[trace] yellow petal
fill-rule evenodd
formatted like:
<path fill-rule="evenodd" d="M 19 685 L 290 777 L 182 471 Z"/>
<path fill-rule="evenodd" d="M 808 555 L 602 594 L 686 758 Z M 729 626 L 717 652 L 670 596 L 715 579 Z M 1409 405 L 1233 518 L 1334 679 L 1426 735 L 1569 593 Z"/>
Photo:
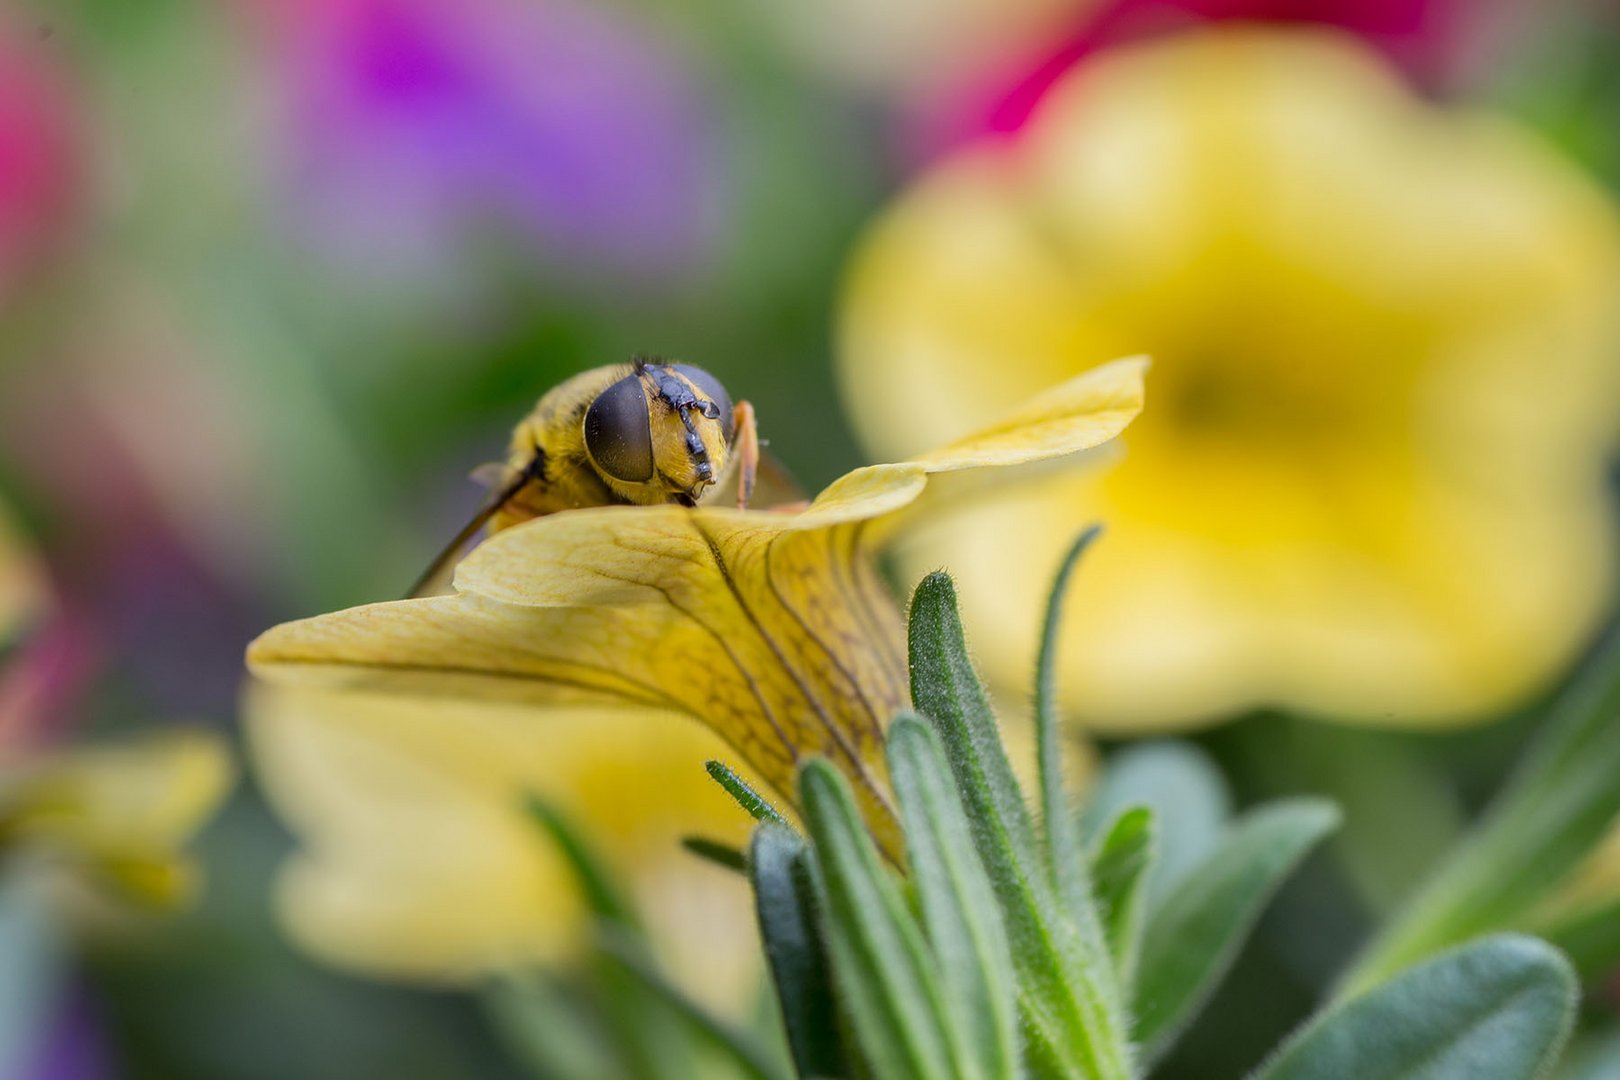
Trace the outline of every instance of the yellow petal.
<path fill-rule="evenodd" d="M 570 960 L 589 944 L 589 925 L 569 870 L 523 807 L 526 796 L 538 793 L 563 814 L 632 894 L 673 970 L 703 971 L 702 990 L 734 1006 L 757 973 L 757 949 L 735 929 L 752 918 L 743 880 L 682 851 L 679 838 L 695 834 L 742 846 L 753 822 L 702 772 L 705 759 L 733 757 L 716 736 L 691 720 L 636 711 L 532 710 L 493 704 L 261 685 L 249 696 L 246 719 L 257 771 L 266 791 L 303 842 L 302 852 L 282 871 L 277 894 L 278 912 L 299 943 L 330 962 L 383 977 L 457 982 L 509 967 Z"/>
<path fill-rule="evenodd" d="M 595 705 L 682 714 L 706 722 L 771 784 L 790 792 L 796 762 L 813 753 L 833 758 L 856 778 L 875 816 L 887 815 L 878 744 L 882 725 L 908 698 L 898 615 L 858 546 L 854 528 L 795 531 L 788 515 L 686 510 L 673 506 L 568 512 L 505 530 L 478 547 L 456 571 L 457 595 L 368 606 L 273 628 L 252 645 L 248 660 L 257 674 L 277 680 L 302 679 L 362 689 L 562 706 Z"/>
<path fill-rule="evenodd" d="M 1105 364 L 1080 374 L 1036 395 L 991 425 L 914 459 L 932 473 L 990 466 L 1012 466 L 1040 461 L 1095 447 L 1115 437 L 1143 410 L 1143 380 L 1149 364 L 1147 357 L 1135 357 Z"/>

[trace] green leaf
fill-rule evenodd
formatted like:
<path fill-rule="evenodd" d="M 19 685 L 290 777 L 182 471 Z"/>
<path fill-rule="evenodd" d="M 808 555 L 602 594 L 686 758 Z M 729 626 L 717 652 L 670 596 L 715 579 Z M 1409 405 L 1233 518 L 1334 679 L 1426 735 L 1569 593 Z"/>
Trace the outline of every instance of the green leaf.
<path fill-rule="evenodd" d="M 1082 554 L 1102 531 L 1094 524 L 1079 535 L 1062 559 L 1049 595 L 1037 659 L 1034 699 L 1038 769 L 1048 861 L 1066 904 L 1077 909 L 1089 902 L 1090 884 L 1085 875 L 1084 853 L 1063 784 L 1060 723 L 1056 702 L 1056 652 L 1064 602 L 1071 576 Z"/>
<path fill-rule="evenodd" d="M 758 821 L 772 823 L 791 828 L 790 823 L 772 804 L 752 788 L 739 774 L 718 760 L 710 760 L 705 763 L 706 771 L 745 811 Z"/>
<path fill-rule="evenodd" d="M 602 1019 L 612 1028 L 610 1041 L 622 1061 L 617 1074 L 622 1077 L 649 1080 L 687 1069 L 696 1049 L 677 1017 L 618 966 L 599 966 L 594 974 L 602 992 Z M 584 840 L 553 806 L 531 795 L 525 804 L 530 817 L 548 834 L 574 873 L 588 906 L 601 924 L 618 929 L 638 940 L 642 931 L 641 920 L 612 877 L 593 854 Z"/>
<path fill-rule="evenodd" d="M 681 839 L 681 846 L 693 855 L 726 869 L 746 874 L 747 868 L 747 857 L 736 848 L 724 843 L 700 836 L 686 836 Z"/>
<path fill-rule="evenodd" d="M 1332 838 L 1335 867 L 1365 907 L 1381 922 L 1402 904 L 1463 837 L 1467 825 L 1454 785 L 1446 781 L 1439 756 L 1415 752 L 1414 738 L 1362 727 L 1322 723 L 1308 719 L 1280 717 L 1249 727 L 1240 741 L 1249 744 L 1255 781 L 1274 790 L 1306 791 L 1334 801 L 1344 814 L 1344 827 Z"/>
<path fill-rule="evenodd" d="M 600 919 L 633 928 L 640 927 L 640 920 L 611 877 L 595 858 L 584 841 L 556 809 L 539 797 L 530 795 L 525 802 L 528 814 L 552 840 L 574 873 L 589 908 Z"/>
<path fill-rule="evenodd" d="M 975 828 L 1000 834 L 997 841 L 1021 867 L 1044 869 L 1028 808 L 1002 744 L 997 723 L 981 683 L 968 657 L 951 578 L 940 571 L 923 578 L 914 593 L 909 622 L 909 647 L 911 686 L 914 707 L 939 727 Z"/>
<path fill-rule="evenodd" d="M 1620 1075 L 1620 1032 L 1612 1032 L 1603 1036 L 1586 1036 L 1569 1049 L 1556 1075 L 1558 1080 L 1611 1080 Z"/>
<path fill-rule="evenodd" d="M 1533 929 L 1567 956 L 1583 981 L 1595 980 L 1614 971 L 1620 964 L 1620 896 L 1599 903 L 1563 914 L 1555 918 L 1538 921 Z"/>
<path fill-rule="evenodd" d="M 598 943 L 604 953 L 647 994 L 662 1003 L 672 1014 L 680 1019 L 694 1039 L 716 1051 L 742 1075 L 753 1080 L 789 1080 L 787 1072 L 746 1033 L 733 1029 L 710 1014 L 662 975 L 650 958 L 641 942 L 608 924 L 599 934 Z"/>
<path fill-rule="evenodd" d="M 964 1076 L 1010 1080 L 1018 1075 L 1017 989 L 1012 974 L 1011 954 L 991 885 L 970 840 L 970 830 L 937 734 L 916 716 L 902 715 L 891 724 L 887 744 L 890 775 L 899 801 L 912 882 L 939 972 L 950 1021 L 946 1034 L 955 1040 Z"/>
<path fill-rule="evenodd" d="M 1554 715 L 1526 761 L 1470 835 L 1371 944 L 1345 976 L 1342 993 L 1352 994 L 1368 988 L 1413 962 L 1451 944 L 1485 933 L 1521 924 L 1601 840 L 1620 812 L 1620 681 L 1620 634 L 1618 630 L 1556 705 Z"/>
<path fill-rule="evenodd" d="M 1231 799 L 1223 776 L 1207 753 L 1193 744 L 1177 741 L 1157 741 L 1130 746 L 1109 756 L 1101 781 L 1092 793 L 1081 820 L 1086 834 L 1094 836 L 1131 806 L 1148 806 L 1155 812 L 1157 855 L 1144 884 L 1148 907 L 1156 906 L 1182 878 L 1200 864 L 1218 845 L 1231 813 Z"/>
<path fill-rule="evenodd" d="M 766 823 L 755 831 L 750 848 L 749 864 L 764 951 L 771 971 L 794 1064 L 801 1077 L 847 1076 L 831 978 L 818 928 L 804 841 L 791 829 Z"/>
<path fill-rule="evenodd" d="M 1574 974 L 1561 956 L 1546 943 L 1524 936 L 1505 935 L 1484 939 L 1405 972 L 1365 996 L 1332 1009 L 1293 1037 L 1251 1080 L 1535 1080 L 1551 1068 L 1572 1024 L 1576 997 Z"/>
<path fill-rule="evenodd" d="M 1155 857 L 1155 822 L 1152 810 L 1146 807 L 1134 807 L 1120 814 L 1105 834 L 1092 857 L 1095 894 L 1121 987 L 1128 993 L 1134 982 L 1136 964 L 1140 946 L 1143 917 L 1143 887 Z"/>
<path fill-rule="evenodd" d="M 800 789 L 806 824 L 814 844 L 810 865 L 836 984 L 865 1058 L 876 1080 L 915 1080 L 956 1075 L 943 1012 L 942 995 L 919 931 L 894 880 L 888 876 L 841 775 L 827 762 L 813 759 L 800 770 Z"/>
<path fill-rule="evenodd" d="M 600 1025 L 600 1018 L 584 1007 L 577 989 L 565 988 L 538 974 L 508 976 L 491 985 L 484 997 L 492 1022 L 516 1056 L 542 1080 L 621 1080 L 625 1069 Z"/>
<path fill-rule="evenodd" d="M 951 579 L 937 572 L 921 581 L 912 600 L 909 631 L 913 701 L 939 732 L 971 826 L 974 842 L 995 890 L 1012 950 L 1032 1066 L 1046 1074 L 1107 1079 L 1131 1076 L 1131 1056 L 1122 1005 L 1107 944 L 1092 904 L 1067 909 L 1060 903 L 1050 866 L 1036 842 L 1033 824 L 1008 760 L 985 694 L 968 658 Z"/>
<path fill-rule="evenodd" d="M 1332 804 L 1313 799 L 1292 799 L 1269 804 L 1238 818 L 1216 849 L 1149 914 L 1134 993 L 1137 1035 L 1151 1061 L 1163 1053 L 1206 1000 L 1230 966 L 1265 904 L 1302 857 L 1339 823 L 1339 814 Z"/>

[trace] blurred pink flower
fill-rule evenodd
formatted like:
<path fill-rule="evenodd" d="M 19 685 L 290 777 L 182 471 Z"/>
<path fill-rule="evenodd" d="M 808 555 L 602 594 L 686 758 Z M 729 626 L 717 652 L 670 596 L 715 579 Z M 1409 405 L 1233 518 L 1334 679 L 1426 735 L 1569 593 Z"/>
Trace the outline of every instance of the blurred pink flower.
<path fill-rule="evenodd" d="M 339 258 L 380 276 L 441 268 L 486 243 L 499 255 L 517 254 L 555 269 L 655 280 L 684 273 L 713 246 L 719 217 L 716 135 L 693 78 L 678 58 L 622 13 L 570 0 L 305 0 L 276 8 L 282 47 L 279 71 L 289 121 L 291 190 L 298 227 Z"/>
<path fill-rule="evenodd" d="M 1375 46 L 1421 84 L 1435 83 L 1455 60 L 1461 20 L 1456 0 L 1106 0 L 1079 4 L 1073 29 L 1041 54 L 1025 57 L 1019 64 L 971 77 L 940 101 L 926 106 L 917 141 L 927 156 L 978 136 L 1007 136 L 1022 129 L 1041 98 L 1065 72 L 1094 53 L 1111 46 L 1218 22 L 1247 21 L 1334 27 L 1353 34 Z"/>
<path fill-rule="evenodd" d="M 12 23 L 0 23 L 0 298 L 4 297 L 61 232 L 76 198 L 77 151 L 75 146 L 76 104 L 66 81 L 52 58 L 49 38 L 27 38 Z"/>
<path fill-rule="evenodd" d="M 88 619 L 60 609 L 0 662 L 0 767 L 69 739 L 78 723 L 79 701 L 102 662 L 100 643 Z"/>

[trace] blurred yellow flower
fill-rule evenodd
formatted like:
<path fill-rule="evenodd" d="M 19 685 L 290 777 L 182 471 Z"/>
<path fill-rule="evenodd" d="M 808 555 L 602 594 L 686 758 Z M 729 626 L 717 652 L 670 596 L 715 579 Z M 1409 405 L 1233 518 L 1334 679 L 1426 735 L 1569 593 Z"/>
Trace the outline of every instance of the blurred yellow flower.
<path fill-rule="evenodd" d="M 1428 108 L 1351 41 L 1317 33 L 1232 28 L 1106 54 L 1058 84 L 1018 143 L 966 152 L 929 174 L 878 223 L 852 269 L 841 333 L 847 399 L 872 447 L 896 455 L 969 429 L 985 411 L 1122 352 L 1155 356 L 1155 406 L 1130 434 L 1118 469 L 1057 480 L 967 509 L 915 540 L 904 566 L 951 566 L 988 675 L 1021 686 L 1034 654 L 1034 611 L 1062 547 L 1084 521 L 1109 524 L 1072 605 L 1062 667 L 1069 706 L 1095 727 L 1120 730 L 1194 723 L 1263 704 L 1388 724 L 1451 723 L 1519 700 L 1572 657 L 1610 601 L 1616 543 L 1603 471 L 1616 421 L 1620 263 L 1615 216 L 1596 186 L 1505 120 Z"/>
<path fill-rule="evenodd" d="M 268 790 L 307 844 L 282 884 L 284 915 L 299 938 L 330 959 L 389 974 L 454 977 L 522 960 L 551 959 L 580 944 L 577 903 L 563 887 L 566 873 L 519 811 L 526 790 L 555 802 L 621 871 L 649 909 L 705 910 L 734 929 L 742 890 L 676 848 L 675 838 L 691 832 L 741 842 L 748 823 L 702 773 L 702 761 L 734 751 L 761 786 L 786 794 L 801 759 L 826 755 L 853 777 L 875 828 L 892 846 L 894 827 L 880 749 L 881 729 L 910 698 L 901 619 L 871 562 L 870 548 L 939 473 L 1036 461 L 1082 451 L 1114 437 L 1141 408 L 1143 362 L 1123 360 L 1067 381 L 974 435 L 905 463 L 865 467 L 840 478 L 803 510 L 763 511 L 655 506 L 568 510 L 500 531 L 475 548 L 456 569 L 455 594 L 371 605 L 274 627 L 251 645 L 248 665 L 263 681 L 249 710 L 255 756 Z M 711 900 L 729 887 L 730 906 Z"/>
<path fill-rule="evenodd" d="M 169 731 L 102 745 L 39 746 L 38 703 L 30 685 L 37 659 L 26 643 L 0 665 L 0 865 L 22 862 L 87 883 L 122 900 L 146 906 L 171 907 L 191 899 L 198 877 L 182 848 L 228 792 L 233 774 L 229 753 L 217 735 L 198 731 Z M 4 506 L 0 504 L 0 650 L 48 608 L 49 598 L 41 565 L 9 525 Z"/>
<path fill-rule="evenodd" d="M 47 865 L 60 866 L 123 899 L 147 906 L 172 907 L 191 900 L 197 884 L 196 869 L 181 849 L 217 807 L 231 786 L 234 770 L 222 740 L 207 732 L 173 730 L 116 743 L 65 748 L 7 768 L 0 777 L 0 854 L 29 857 Z"/>

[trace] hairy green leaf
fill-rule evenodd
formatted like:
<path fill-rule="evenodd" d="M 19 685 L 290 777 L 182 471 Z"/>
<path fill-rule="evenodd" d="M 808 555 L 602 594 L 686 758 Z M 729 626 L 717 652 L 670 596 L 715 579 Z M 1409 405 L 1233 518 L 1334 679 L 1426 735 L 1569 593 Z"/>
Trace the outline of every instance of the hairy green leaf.
<path fill-rule="evenodd" d="M 973 840 L 994 887 L 1012 949 L 1031 1063 L 1044 1074 L 1109 1079 L 1131 1075 L 1131 1056 L 1122 1005 L 1107 944 L 1093 906 L 1087 903 L 1070 910 L 1060 902 L 1051 869 L 1036 841 L 1033 823 L 1008 760 L 988 700 L 968 658 L 951 579 L 937 572 L 920 582 L 911 605 L 909 633 L 913 701 L 939 732 L 973 831 Z"/>
<path fill-rule="evenodd" d="M 942 994 L 920 932 L 894 880 L 887 874 L 842 776 L 827 762 L 813 759 L 800 770 L 800 792 L 807 826 L 813 842 L 811 870 L 836 984 L 866 1061 L 877 1080 L 910 1080 L 956 1076 L 943 1008 Z"/>
<path fill-rule="evenodd" d="M 1155 847 L 1155 822 L 1152 810 L 1146 807 L 1134 807 L 1120 814 L 1102 838 L 1092 858 L 1094 890 L 1121 987 L 1128 993 L 1134 981 L 1143 923 L 1143 886 L 1154 861 Z"/>
<path fill-rule="evenodd" d="M 718 759 L 705 762 L 705 770 L 743 809 L 758 821 L 768 822 L 787 827 L 791 827 L 788 821 L 770 802 L 757 792 L 737 773 Z"/>
<path fill-rule="evenodd" d="M 1574 974 L 1558 952 L 1535 938 L 1502 934 L 1460 948 L 1403 973 L 1364 996 L 1335 1007 L 1300 1031 L 1250 1080 L 1535 1080 L 1551 1068 L 1572 1024 L 1576 995 Z"/>
<path fill-rule="evenodd" d="M 1167 740 L 1131 745 L 1110 756 L 1100 782 L 1089 798 L 1081 820 L 1087 835 L 1096 836 L 1119 815 L 1133 806 L 1148 806 L 1155 812 L 1157 856 L 1144 885 L 1147 906 L 1156 906 L 1183 877 L 1198 865 L 1217 847 L 1231 813 L 1231 798 L 1221 774 L 1207 753 L 1191 743 Z"/>
<path fill-rule="evenodd" d="M 902 715 L 891 726 L 887 745 L 890 773 L 899 801 L 913 886 L 938 969 L 950 1020 L 947 1035 L 954 1039 L 965 1076 L 1011 1080 L 1018 1075 L 1017 989 L 1012 974 L 1011 956 L 994 893 L 970 838 L 970 830 L 937 734 L 915 716 Z"/>
<path fill-rule="evenodd" d="M 909 619 L 909 645 L 912 698 L 915 708 L 939 727 L 975 827 L 999 833 L 998 843 L 1023 867 L 1045 869 L 1036 842 L 1034 825 L 1002 743 L 997 723 L 985 692 L 969 658 L 956 605 L 955 587 L 948 575 L 938 571 L 925 577 L 915 590 Z"/>
<path fill-rule="evenodd" d="M 1230 966 L 1267 901 L 1303 856 L 1339 822 L 1338 810 L 1321 799 L 1292 799 L 1269 804 L 1238 818 L 1216 849 L 1149 914 L 1134 994 L 1137 1037 L 1151 1060 L 1161 1054 L 1202 1006 Z"/>
<path fill-rule="evenodd" d="M 764 950 L 774 983 L 795 1068 L 802 1077 L 843 1076 L 846 1070 L 831 977 L 820 935 L 806 856 L 806 844 L 794 831 L 779 825 L 764 824 L 755 831 L 750 848 L 749 865 Z"/>
<path fill-rule="evenodd" d="M 1082 532 L 1064 555 L 1048 598 L 1036 666 L 1034 706 L 1037 735 L 1037 760 L 1048 861 L 1066 904 L 1075 910 L 1089 903 L 1090 893 L 1083 848 L 1064 787 L 1061 746 L 1061 724 L 1056 702 L 1056 654 L 1064 602 L 1072 574 L 1081 556 L 1102 531 L 1095 524 Z"/>

